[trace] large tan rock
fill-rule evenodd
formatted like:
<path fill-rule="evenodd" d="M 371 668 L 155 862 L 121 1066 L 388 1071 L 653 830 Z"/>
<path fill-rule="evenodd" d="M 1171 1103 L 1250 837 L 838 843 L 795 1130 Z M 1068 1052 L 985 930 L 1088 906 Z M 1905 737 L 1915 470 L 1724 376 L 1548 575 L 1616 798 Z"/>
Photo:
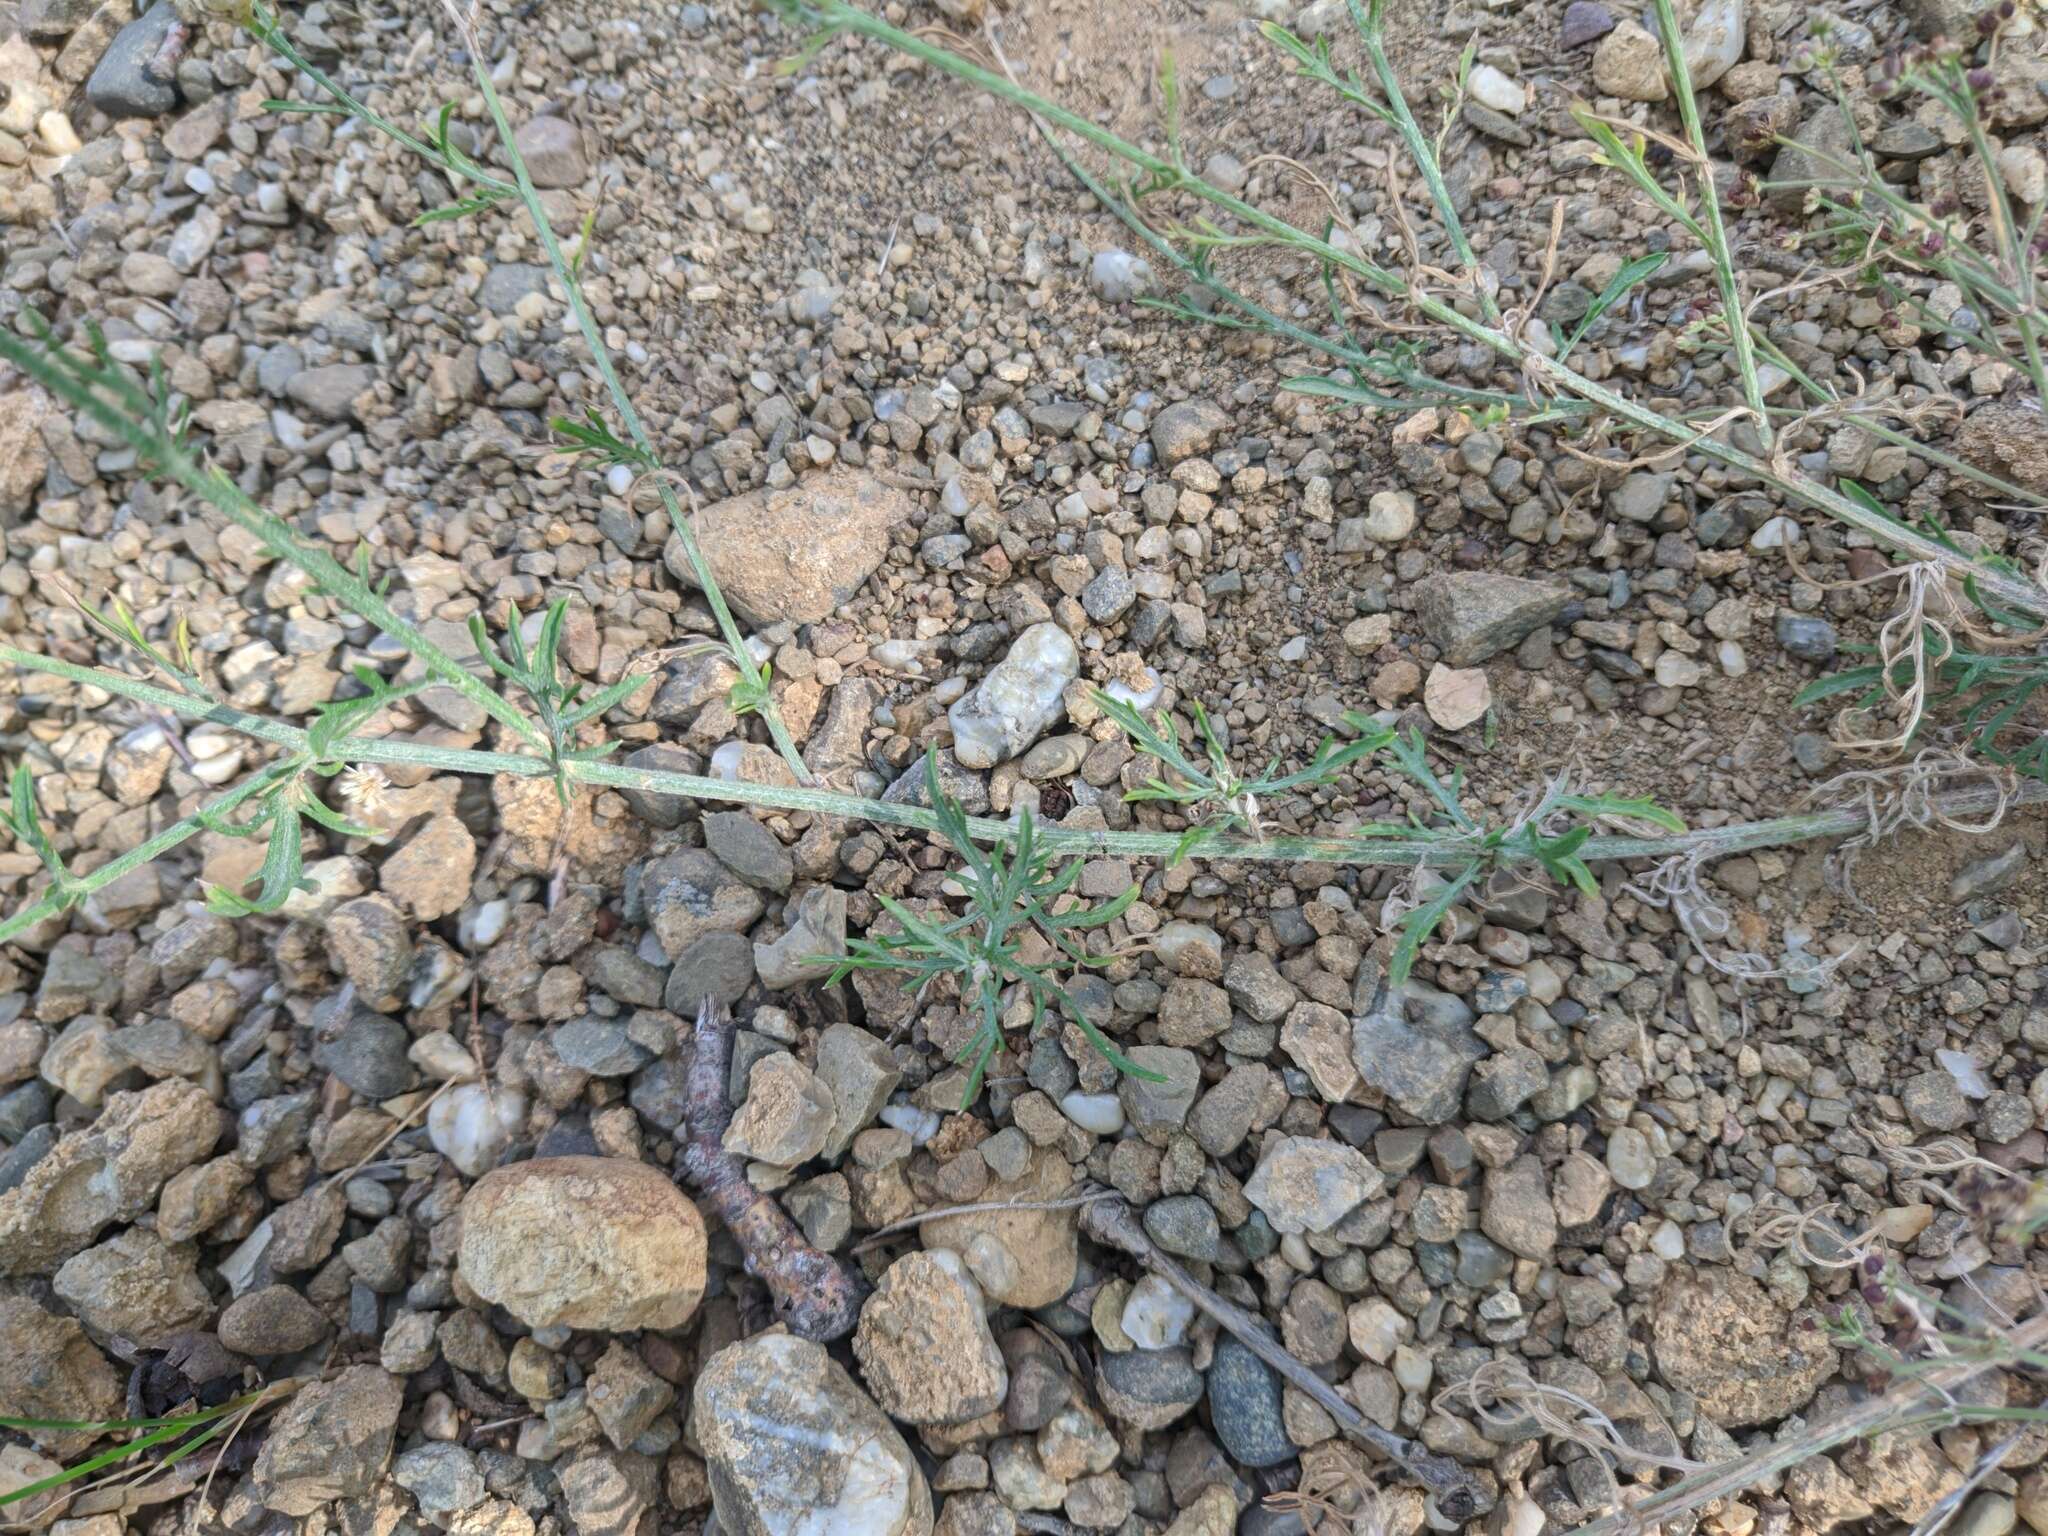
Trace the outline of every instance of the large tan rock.
<path fill-rule="evenodd" d="M 1837 1354 L 1820 1328 L 1804 1328 L 1756 1282 L 1726 1267 L 1704 1267 L 1695 1272 L 1676 1272 L 1658 1297 L 1652 1320 L 1652 1340 L 1657 1368 L 1667 1383 L 1698 1398 L 1701 1410 L 1725 1429 L 1773 1422 L 1804 1406 L 1837 1369 Z"/>
<path fill-rule="evenodd" d="M 265 1507 L 296 1518 L 307 1517 L 338 1501 L 362 1497 L 378 1482 L 390 1460 L 404 1394 L 401 1382 L 378 1366 L 363 1364 L 350 1367 L 333 1380 L 304 1388 L 288 1402 L 273 1421 L 251 1475 L 251 1485 Z"/>
<path fill-rule="evenodd" d="M 733 610 L 754 623 L 815 622 L 827 618 L 854 596 L 887 555 L 891 528 L 909 518 L 913 509 L 908 494 L 861 469 L 839 467 L 780 489 L 748 492 L 707 506 L 694 521 L 694 531 L 707 564 Z M 664 553 L 665 564 L 680 581 L 697 584 L 679 536 L 671 535 Z"/>
<path fill-rule="evenodd" d="M 908 1254 L 893 1263 L 864 1305 L 852 1345 L 872 1394 L 893 1418 L 917 1425 L 952 1425 L 970 1421 L 1001 1407 L 1008 1390 L 1007 1367 L 987 1324 L 983 1296 L 956 1253 L 943 1249 Z"/>
<path fill-rule="evenodd" d="M 0 1296 L 0 1417 L 77 1422 L 120 1417 L 125 1401 L 122 1377 L 74 1319 L 52 1315 L 26 1296 Z M 99 1437 L 94 1431 L 28 1430 L 29 1438 L 58 1457 L 67 1459 Z"/>
<path fill-rule="evenodd" d="M 91 1245 L 109 1224 L 134 1219 L 153 1206 L 167 1179 L 208 1155 L 221 1132 L 223 1116 L 202 1088 L 187 1079 L 169 1079 L 139 1091 L 110 1094 L 99 1117 L 89 1126 L 64 1136 L 46 1156 L 32 1166 L 17 1187 L 0 1195 L 0 1276 L 49 1273 L 66 1259 Z"/>
<path fill-rule="evenodd" d="M 492 1171 L 473 1187 L 463 1203 L 457 1273 L 478 1296 L 505 1308 L 528 1327 L 564 1326 L 605 1331 L 678 1328 L 695 1312 L 705 1287 L 706 1239 L 703 1221 L 693 1203 L 659 1169 L 622 1159 L 579 1156 L 532 1160 Z"/>

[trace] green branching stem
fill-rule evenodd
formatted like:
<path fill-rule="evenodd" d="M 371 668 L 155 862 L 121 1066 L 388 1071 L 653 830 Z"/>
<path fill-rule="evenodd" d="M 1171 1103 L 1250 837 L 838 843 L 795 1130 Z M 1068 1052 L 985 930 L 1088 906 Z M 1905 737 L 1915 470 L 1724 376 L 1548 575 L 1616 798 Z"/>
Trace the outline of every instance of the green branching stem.
<path fill-rule="evenodd" d="M 1423 179 L 1460 267 L 1471 274 L 1484 318 L 1491 325 L 1500 326 L 1502 318 L 1495 297 L 1482 278 L 1480 268 L 1440 168 L 1438 157 L 1411 111 L 1384 45 L 1383 0 L 1370 0 L 1369 7 L 1356 0 L 1347 0 L 1348 9 L 1372 64 L 1386 103 L 1378 114 L 1395 127 Z"/>
<path fill-rule="evenodd" d="M 513 130 L 480 51 L 475 53 L 474 74 L 535 232 L 567 297 L 569 308 L 631 441 L 650 465 L 660 461 L 585 299 L 577 273 L 566 258 L 515 141 Z M 777 749 L 800 782 L 809 782 L 810 774 L 770 694 L 766 682 L 703 555 L 688 518 L 667 476 L 657 473 L 650 477 L 741 677 L 738 698 L 760 714 Z"/>
<path fill-rule="evenodd" d="M 632 444 L 635 462 L 655 472 L 650 476 L 740 676 L 734 705 L 760 714 L 779 753 L 802 782 L 810 778 L 799 751 L 780 716 L 758 662 L 754 659 L 698 544 L 692 526 L 668 477 L 658 469 L 660 459 L 618 371 L 582 290 L 578 261 L 572 262 L 561 247 L 516 143 L 514 133 L 476 38 L 470 38 L 476 80 L 514 178 L 509 184 L 448 144 L 432 145 L 398 127 L 356 98 L 299 52 L 268 12 L 257 7 L 250 20 L 250 32 L 313 83 L 338 108 L 398 142 L 438 168 L 456 184 L 476 185 L 485 195 L 485 203 L 517 198 L 525 209 L 576 324 Z"/>
<path fill-rule="evenodd" d="M 1507 359 L 1538 384 L 1585 400 L 1628 427 L 1674 444 L 1771 487 L 1786 498 L 1855 528 L 1911 559 L 1935 562 L 1958 579 L 1973 575 L 1986 595 L 2014 613 L 2048 617 L 2048 593 L 2022 575 L 1988 570 L 1960 552 L 1861 505 L 1789 466 L 1782 468 L 1627 397 L 1550 358 L 1520 336 L 1464 314 L 1456 306 L 1364 256 L 1302 230 L 1026 88 L 927 39 L 908 32 L 844 0 L 777 0 L 778 8 L 819 35 L 843 32 L 872 39 L 1036 114 L 1141 172 L 1161 188 L 1184 192 L 1324 263 L 1344 270 L 1389 297 L 1401 299 L 1428 318 Z"/>
<path fill-rule="evenodd" d="M 558 772 L 570 783 L 671 795 L 691 800 L 743 804 L 948 833 L 948 819 L 933 809 L 808 787 L 745 782 L 589 760 L 568 760 Z M 1378 826 L 1311 836 L 1218 835 L 1201 846 L 1204 859 L 1269 863 L 1318 862 L 1354 866 L 1464 868 L 1475 856 L 1468 831 L 1433 833 L 1402 827 Z M 1846 807 L 1661 836 L 1602 835 L 1588 838 L 1575 852 L 1587 863 L 1698 854 L 1706 861 L 1752 850 L 1856 833 L 1868 826 L 1868 811 Z M 310 742 L 305 730 L 128 677 L 0 644 L 0 664 L 103 690 L 170 714 L 229 727 L 296 756 L 278 770 L 295 771 Z M 436 771 L 549 779 L 558 771 L 546 756 L 455 748 L 394 738 L 350 736 L 330 745 L 329 757 L 353 764 L 401 764 Z M 1041 826 L 1033 829 L 1038 846 L 1047 854 L 1172 859 L 1184 841 L 1174 832 L 1110 831 Z M 181 843 L 203 827 L 195 816 L 166 829 L 145 845 L 75 880 L 78 893 L 87 895 Z M 1013 846 L 1019 833 L 1016 820 L 966 816 L 959 825 L 978 844 Z M 277 786 L 277 773 L 268 769 L 210 803 L 206 813 L 215 817 Z M 1955 791 L 1939 807 L 1956 819 L 1981 815 L 1999 801 L 1995 789 Z M 2 941 L 63 908 L 54 894 L 47 894 L 0 923 Z M 2026 780 L 2005 798 L 2012 805 L 2048 800 L 2048 784 Z M 1500 851 L 1509 863 L 1524 858 L 1524 851 L 1510 844 Z"/>
<path fill-rule="evenodd" d="M 226 475 L 205 465 L 177 436 L 156 429 L 146 395 L 113 365 L 99 367 L 55 344 L 34 345 L 0 331 L 0 357 L 75 408 L 87 414 L 151 461 L 157 473 L 187 490 L 256 539 L 271 556 L 301 570 L 320 589 L 374 625 L 417 658 L 436 680 L 454 689 L 524 739 L 545 746 L 544 734 L 520 709 L 428 640 L 388 605 L 379 591 L 323 550 L 301 541 L 283 521 L 259 506 Z"/>
<path fill-rule="evenodd" d="M 1699 206 L 1697 225 L 1713 267 L 1731 338 L 1733 359 L 1761 442 L 1767 451 L 1773 435 L 1760 381 L 1749 322 L 1711 171 L 1704 132 L 1685 53 L 1684 38 L 1672 0 L 1654 0 L 1674 93 L 1686 139 L 1697 159 Z"/>

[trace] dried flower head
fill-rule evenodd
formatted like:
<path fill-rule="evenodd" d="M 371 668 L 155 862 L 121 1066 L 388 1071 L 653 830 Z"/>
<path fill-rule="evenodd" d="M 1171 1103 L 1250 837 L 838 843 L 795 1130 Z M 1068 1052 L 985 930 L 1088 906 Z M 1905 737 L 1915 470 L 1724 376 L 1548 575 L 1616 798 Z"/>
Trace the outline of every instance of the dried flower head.
<path fill-rule="evenodd" d="M 341 796 L 358 812 L 366 815 L 375 814 L 386 802 L 391 785 L 381 768 L 374 765 L 359 765 L 348 768 L 339 776 L 338 786 Z"/>

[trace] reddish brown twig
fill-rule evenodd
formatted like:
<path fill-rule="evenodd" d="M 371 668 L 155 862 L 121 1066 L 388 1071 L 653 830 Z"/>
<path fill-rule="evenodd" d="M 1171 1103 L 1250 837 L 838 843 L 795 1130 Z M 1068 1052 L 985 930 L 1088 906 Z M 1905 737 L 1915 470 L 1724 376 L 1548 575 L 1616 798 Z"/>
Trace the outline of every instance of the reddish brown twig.
<path fill-rule="evenodd" d="M 797 1335 L 822 1343 L 848 1334 L 857 1323 L 864 1288 L 858 1272 L 808 1243 L 777 1201 L 749 1184 L 742 1161 L 724 1148 L 723 1139 L 733 1113 L 727 1088 L 734 1028 L 727 1011 L 708 997 L 701 1002 L 694 1029 L 695 1054 L 687 1076 L 685 1097 L 688 1134 L 683 1146 L 683 1167 L 698 1195 L 724 1223 L 746 1255 L 746 1269 L 767 1284 L 777 1316 Z"/>

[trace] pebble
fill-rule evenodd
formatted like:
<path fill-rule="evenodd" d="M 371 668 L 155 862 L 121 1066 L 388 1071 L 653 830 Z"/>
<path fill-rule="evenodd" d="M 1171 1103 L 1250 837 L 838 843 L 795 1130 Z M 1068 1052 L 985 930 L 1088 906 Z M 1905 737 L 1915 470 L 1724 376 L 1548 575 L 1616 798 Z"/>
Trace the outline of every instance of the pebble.
<path fill-rule="evenodd" d="M 1194 1368 L 1190 1353 L 1185 1347 L 1104 1354 L 1099 1363 L 1098 1385 L 1103 1407 L 1112 1417 L 1142 1431 L 1160 1431 L 1186 1416 L 1202 1398 L 1205 1385 L 1203 1375 Z"/>
<path fill-rule="evenodd" d="M 560 189 L 578 187 L 589 175 L 589 163 L 584 150 L 584 135 L 574 124 L 559 116 L 541 115 L 528 120 L 515 130 L 513 138 L 535 187 L 547 189 Z"/>
<path fill-rule="evenodd" d="M 297 1353 L 321 1341 L 330 1331 L 328 1321 L 301 1293 L 283 1284 L 270 1284 L 236 1298 L 221 1312 L 216 1330 L 223 1346 L 235 1352 L 259 1358 Z"/>
<path fill-rule="evenodd" d="M 1562 614 L 1570 594 L 1563 589 L 1517 577 L 1487 572 L 1447 572 L 1428 577 L 1415 588 L 1416 608 L 1426 634 L 1441 652 L 1444 665 L 1455 668 L 1471 667 L 1519 643 L 1537 629 Z"/>
<path fill-rule="evenodd" d="M 293 1518 L 304 1518 L 337 1502 L 362 1497 L 373 1488 L 390 1461 L 404 1391 L 401 1383 L 378 1366 L 360 1364 L 347 1367 L 332 1380 L 313 1383 L 291 1396 L 273 1418 L 248 1481 L 262 1507 Z"/>
<path fill-rule="evenodd" d="M 1600 92 L 1631 102 L 1662 102 L 1669 96 L 1662 46 L 1650 32 L 1632 20 L 1623 19 L 1602 37 L 1591 59 L 1591 81 Z"/>
<path fill-rule="evenodd" d="M 1259 1357 L 1233 1336 L 1219 1338 L 1206 1380 L 1211 1421 L 1219 1443 L 1235 1462 L 1251 1468 L 1275 1467 L 1298 1454 L 1285 1429 L 1281 1380 Z"/>
<path fill-rule="evenodd" d="M 1384 1185 L 1384 1178 L 1357 1149 L 1304 1136 L 1279 1137 L 1268 1145 L 1244 1190 L 1244 1197 L 1263 1212 L 1276 1231 L 1283 1234 L 1326 1231 L 1363 1202 L 1376 1196 Z"/>
<path fill-rule="evenodd" d="M 1004 658 L 973 691 L 954 703 L 947 712 L 954 736 L 953 753 L 965 768 L 986 769 L 1024 753 L 1064 712 L 1064 692 L 1080 671 L 1080 658 L 1073 641 L 1055 624 L 1041 623 L 1028 627 L 1011 645 Z"/>
<path fill-rule="evenodd" d="M 1143 258 L 1117 248 L 1095 253 L 1090 261 L 1089 284 L 1106 302 L 1114 304 L 1127 303 L 1149 292 L 1156 281 L 1150 263 Z"/>
<path fill-rule="evenodd" d="M 201 1087 L 184 1079 L 171 1079 L 138 1091 L 111 1093 L 91 1126 L 63 1136 L 52 1150 L 29 1169 L 16 1187 L 0 1197 L 0 1275 L 48 1274 L 65 1259 L 91 1245 L 108 1225 L 136 1218 L 150 1209 L 169 1178 L 207 1156 L 223 1130 L 224 1118 Z"/>
<path fill-rule="evenodd" d="M 1837 647 L 1837 636 L 1833 625 L 1824 619 L 1792 614 L 1779 614 L 1775 626 L 1778 642 L 1786 652 L 1801 660 L 1825 665 L 1832 661 Z"/>
<path fill-rule="evenodd" d="M 920 1425 L 954 1425 L 979 1418 L 1000 1406 L 1008 1390 L 1007 1366 L 987 1325 L 985 1300 L 957 1252 L 941 1249 L 909 1254 L 893 1262 L 863 1306 L 852 1344 L 865 1380 L 877 1403 L 895 1420 Z"/>
<path fill-rule="evenodd" d="M 153 118 L 173 110 L 181 99 L 174 81 L 157 73 L 154 64 L 170 31 L 179 22 L 171 0 L 160 0 L 143 15 L 120 29 L 86 82 L 86 96 L 91 105 L 111 118 Z"/>
<path fill-rule="evenodd" d="M 121 1417 L 125 1398 L 123 1379 L 76 1320 L 48 1312 L 27 1295 L 0 1296 L 0 1416 L 64 1422 L 91 1421 Z M 43 1428 L 25 1431 L 33 1443 L 57 1456 L 70 1458 L 99 1437 L 92 1431 Z"/>
<path fill-rule="evenodd" d="M 1147 1275 L 1140 1278 L 1132 1288 L 1120 1315 L 1120 1326 L 1125 1337 L 1138 1348 L 1154 1350 L 1175 1347 L 1182 1343 L 1195 1318 L 1194 1304 L 1167 1281 L 1158 1275 Z"/>
<path fill-rule="evenodd" d="M 495 1167 L 514 1137 L 526 1124 L 527 1102 L 524 1093 L 504 1087 L 463 1082 L 434 1101 L 427 1114 L 427 1128 L 430 1144 L 468 1178 L 477 1178 Z"/>
<path fill-rule="evenodd" d="M 1511 117 L 1519 116 L 1527 107 L 1527 90 L 1520 83 L 1493 66 L 1482 63 L 1473 67 L 1468 76 L 1467 88 L 1473 99 L 1488 108 Z"/>
<path fill-rule="evenodd" d="M 1560 32 L 1560 46 L 1567 50 L 1578 49 L 1598 40 L 1613 29 L 1615 20 L 1611 12 L 1596 0 L 1572 0 L 1564 9 Z"/>

